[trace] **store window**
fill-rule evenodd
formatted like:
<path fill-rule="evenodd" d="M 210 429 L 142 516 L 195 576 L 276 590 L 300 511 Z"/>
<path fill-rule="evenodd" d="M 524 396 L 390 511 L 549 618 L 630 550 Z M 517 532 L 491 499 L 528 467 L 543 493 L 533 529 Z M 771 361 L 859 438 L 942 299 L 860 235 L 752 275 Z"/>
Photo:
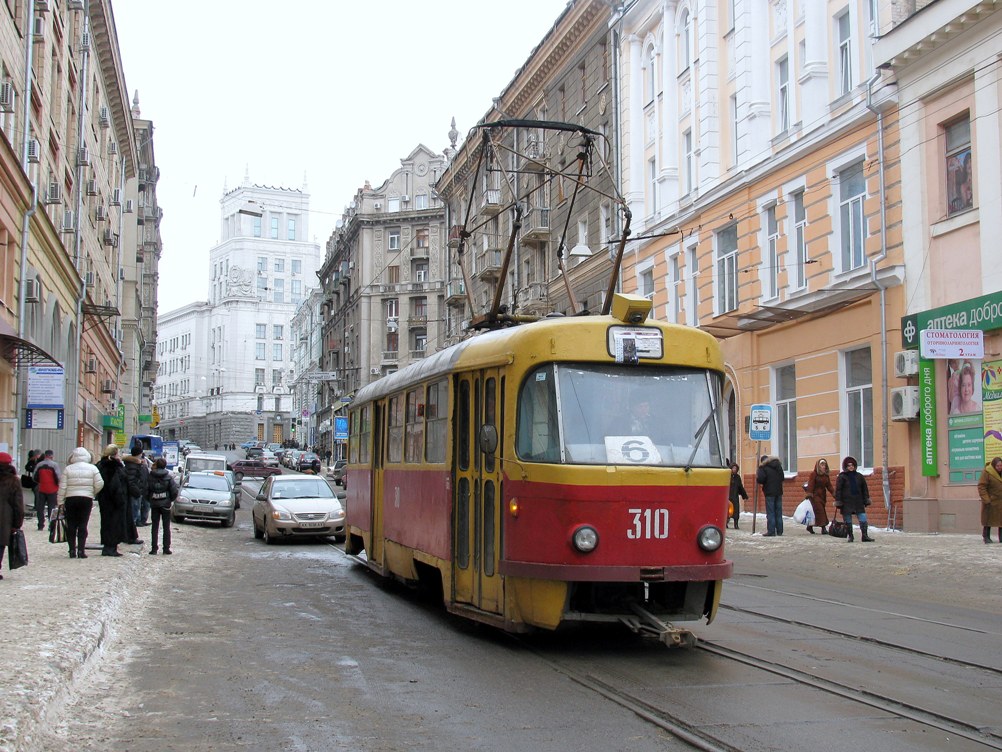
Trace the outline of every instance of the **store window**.
<path fill-rule="evenodd" d="M 871 351 L 869 347 L 844 352 L 844 364 L 846 395 L 845 438 L 846 454 L 856 458 L 860 468 L 873 468 L 873 435 L 872 370 Z"/>

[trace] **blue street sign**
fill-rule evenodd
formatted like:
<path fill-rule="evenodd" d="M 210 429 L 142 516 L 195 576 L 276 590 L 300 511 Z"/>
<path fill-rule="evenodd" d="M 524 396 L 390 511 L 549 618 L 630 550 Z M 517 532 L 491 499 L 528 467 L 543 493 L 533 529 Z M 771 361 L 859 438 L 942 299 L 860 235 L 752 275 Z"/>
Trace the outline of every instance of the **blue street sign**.
<path fill-rule="evenodd" d="M 749 438 L 755 441 L 767 441 L 771 440 L 772 428 L 772 406 L 767 404 L 755 404 L 750 407 Z"/>

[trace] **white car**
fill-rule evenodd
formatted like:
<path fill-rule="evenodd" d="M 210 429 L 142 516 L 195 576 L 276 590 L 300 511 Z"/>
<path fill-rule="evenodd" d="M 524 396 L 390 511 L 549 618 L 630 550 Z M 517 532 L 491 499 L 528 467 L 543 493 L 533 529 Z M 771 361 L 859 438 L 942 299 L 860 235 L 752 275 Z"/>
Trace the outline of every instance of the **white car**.
<path fill-rule="evenodd" d="M 271 467 L 279 467 L 279 461 L 274 452 L 265 449 L 258 458 L 265 465 Z"/>
<path fill-rule="evenodd" d="M 264 481 L 252 509 L 252 519 L 255 538 L 264 539 L 267 544 L 275 544 L 278 540 L 302 537 L 323 537 L 334 536 L 337 541 L 345 541 L 345 514 L 343 506 L 337 494 L 327 480 L 319 476 L 301 475 L 273 475 Z"/>
<path fill-rule="evenodd" d="M 179 523 L 187 519 L 220 522 L 222 527 L 232 527 L 235 521 L 235 505 L 232 485 L 228 479 L 220 472 L 192 472 L 188 473 L 179 491 L 178 497 L 172 505 L 172 519 Z"/>

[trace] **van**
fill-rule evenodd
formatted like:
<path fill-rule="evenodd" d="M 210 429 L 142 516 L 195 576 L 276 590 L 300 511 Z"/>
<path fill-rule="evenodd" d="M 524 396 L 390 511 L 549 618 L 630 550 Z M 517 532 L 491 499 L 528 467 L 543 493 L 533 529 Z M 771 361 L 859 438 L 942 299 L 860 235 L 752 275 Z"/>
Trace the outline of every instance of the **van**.
<path fill-rule="evenodd" d="M 197 453 L 194 452 L 187 455 L 180 466 L 180 470 L 179 474 L 182 481 L 190 472 L 219 471 L 224 471 L 228 470 L 227 460 L 225 456 L 221 455 Z"/>

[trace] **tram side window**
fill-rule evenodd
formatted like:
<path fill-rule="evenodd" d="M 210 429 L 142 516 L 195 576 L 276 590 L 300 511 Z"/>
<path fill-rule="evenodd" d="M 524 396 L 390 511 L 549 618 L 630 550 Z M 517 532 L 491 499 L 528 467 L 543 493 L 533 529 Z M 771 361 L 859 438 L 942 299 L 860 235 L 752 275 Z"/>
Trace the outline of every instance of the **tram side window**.
<path fill-rule="evenodd" d="M 357 459 L 351 460 L 363 463 L 369 463 L 371 460 L 372 405 L 366 405 L 356 416 L 356 424 L 353 430 L 357 432 L 356 443 L 357 441 Z"/>
<path fill-rule="evenodd" d="M 348 453 L 348 458 L 349 462 L 354 463 L 358 462 L 358 444 L 359 440 L 358 429 L 359 418 L 360 416 L 358 412 L 354 412 L 349 415 L 349 430 Z"/>
<path fill-rule="evenodd" d="M 401 462 L 403 458 L 404 426 L 404 409 L 403 400 L 399 395 L 389 399 L 387 441 L 387 461 L 392 462 Z"/>
<path fill-rule="evenodd" d="M 523 384 L 519 393 L 516 447 L 519 456 L 525 459 L 543 462 L 559 462 L 558 424 L 556 408 L 556 397 L 554 389 L 554 376 L 552 367 L 543 367 L 531 373 Z"/>
<path fill-rule="evenodd" d="M 447 406 L 448 402 L 447 381 L 443 380 L 428 386 L 425 414 L 427 426 L 426 451 L 426 461 L 430 463 L 443 463 L 445 459 L 447 423 Z"/>
<path fill-rule="evenodd" d="M 411 463 L 421 462 L 423 452 L 424 430 L 424 419 L 422 407 L 420 403 L 421 389 L 413 389 L 406 394 L 406 426 L 405 461 Z"/>

